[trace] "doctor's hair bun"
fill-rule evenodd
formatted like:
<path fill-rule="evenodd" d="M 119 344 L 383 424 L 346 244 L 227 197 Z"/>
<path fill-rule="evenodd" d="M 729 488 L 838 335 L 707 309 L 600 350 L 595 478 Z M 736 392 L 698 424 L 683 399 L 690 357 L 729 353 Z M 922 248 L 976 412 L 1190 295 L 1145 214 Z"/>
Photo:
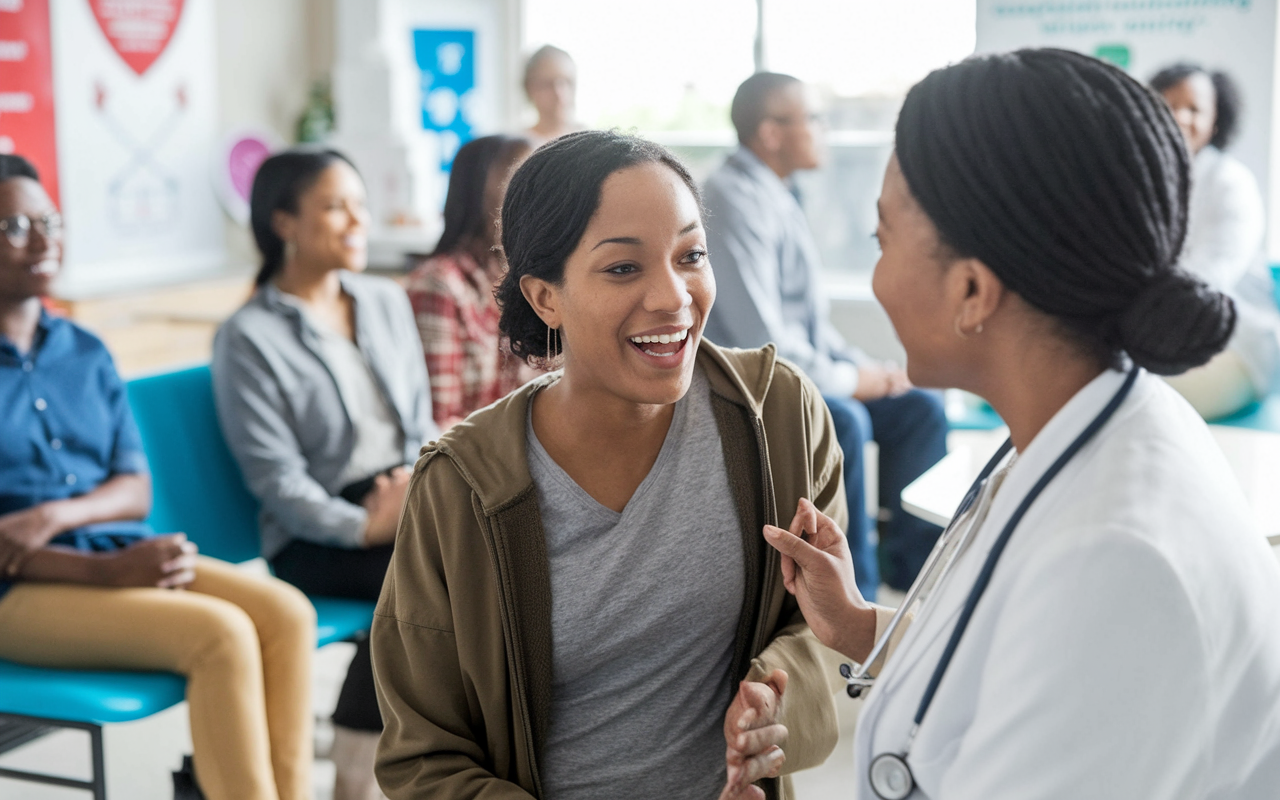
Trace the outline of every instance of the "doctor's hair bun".
<path fill-rule="evenodd" d="M 1163 373 L 1206 361 L 1224 345 L 1235 318 L 1229 301 L 1175 270 L 1186 232 L 1190 183 L 1188 149 L 1168 107 L 1157 94 L 1115 67 L 1079 53 L 1054 49 L 1026 49 L 1008 53 L 976 56 L 930 74 L 908 92 L 896 126 L 896 157 L 910 191 L 935 226 L 942 244 L 959 256 L 979 259 L 1027 303 L 1057 320 L 1068 339 L 1107 365 L 1121 366 L 1125 350 L 1138 363 Z"/>
<path fill-rule="evenodd" d="M 1204 364 L 1225 347 L 1231 338 L 1236 321 L 1235 303 L 1227 296 L 1190 274 L 1176 268 L 1164 274 L 1140 292 L 1130 307 L 1118 317 L 1116 331 L 1120 345 L 1135 363 L 1156 374 L 1175 375 Z"/>

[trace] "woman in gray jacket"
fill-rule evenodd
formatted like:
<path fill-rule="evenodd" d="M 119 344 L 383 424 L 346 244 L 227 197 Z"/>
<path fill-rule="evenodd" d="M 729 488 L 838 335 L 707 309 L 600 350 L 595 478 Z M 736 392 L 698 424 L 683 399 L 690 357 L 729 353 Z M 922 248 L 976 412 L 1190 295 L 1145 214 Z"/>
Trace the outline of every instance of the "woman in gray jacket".
<path fill-rule="evenodd" d="M 220 424 L 253 494 L 261 501 L 262 551 L 279 577 L 312 594 L 376 600 L 386 571 L 411 466 L 421 445 L 439 433 L 433 420 L 423 352 L 408 299 L 401 288 L 387 279 L 365 276 L 367 215 L 363 182 L 350 163 L 336 151 L 297 151 L 281 153 L 264 162 L 255 178 L 251 199 L 252 229 L 263 260 L 254 296 L 222 326 L 215 340 L 212 370 Z M 373 684 L 367 641 L 360 641 L 334 713 L 335 800 L 363 798 L 372 786 L 372 753 L 382 726 Z"/>

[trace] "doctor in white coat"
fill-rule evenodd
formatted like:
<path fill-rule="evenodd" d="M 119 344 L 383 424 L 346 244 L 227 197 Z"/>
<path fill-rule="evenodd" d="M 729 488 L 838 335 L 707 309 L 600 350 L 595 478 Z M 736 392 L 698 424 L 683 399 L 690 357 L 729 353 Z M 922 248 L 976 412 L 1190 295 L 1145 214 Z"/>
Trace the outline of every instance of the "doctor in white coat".
<path fill-rule="evenodd" d="M 1221 71 L 1211 74 L 1194 64 L 1184 62 L 1165 67 L 1149 83 L 1164 98 L 1181 130 L 1192 157 L 1188 230 L 1179 265 L 1235 299 L 1239 318 L 1233 339 L 1226 349 L 1207 364 L 1168 380 L 1207 420 L 1229 414 L 1275 390 L 1280 383 L 1280 311 L 1276 304 L 1274 283 L 1265 252 L 1266 214 L 1262 197 L 1251 170 L 1227 152 L 1239 127 L 1241 108 L 1240 92 L 1232 79 Z"/>
<path fill-rule="evenodd" d="M 783 553 L 784 576 L 819 639 L 852 660 L 879 668 L 858 725 L 855 749 L 857 798 L 1167 800 L 1280 798 L 1280 570 L 1206 426 L 1183 398 L 1149 373 L 1173 374 L 1206 362 L 1229 342 L 1236 318 L 1232 301 L 1175 266 L 1185 233 L 1189 163 L 1177 126 L 1159 98 L 1117 69 L 1082 55 L 1052 49 L 973 58 L 932 74 L 910 91 L 902 110 L 879 204 L 882 254 L 872 284 L 907 350 L 909 376 L 918 386 L 960 386 L 986 398 L 1009 424 L 1012 448 L 1000 457 L 959 521 L 940 540 L 919 601 L 871 660 L 893 614 L 859 597 L 844 539 L 835 525 L 803 501 L 789 532 L 768 527 L 765 537 Z M 784 741 L 786 732 L 764 717 L 748 737 Z M 748 785 L 736 794 L 759 797 Z"/>

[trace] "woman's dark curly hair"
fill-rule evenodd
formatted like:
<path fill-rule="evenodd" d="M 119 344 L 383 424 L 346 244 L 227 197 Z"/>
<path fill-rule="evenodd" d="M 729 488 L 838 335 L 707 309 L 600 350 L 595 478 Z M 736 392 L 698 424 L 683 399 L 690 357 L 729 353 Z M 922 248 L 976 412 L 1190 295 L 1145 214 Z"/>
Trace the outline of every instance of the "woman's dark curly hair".
<path fill-rule="evenodd" d="M 1216 123 L 1210 145 L 1224 151 L 1234 140 L 1238 133 L 1243 106 L 1242 96 L 1238 84 L 1230 75 L 1222 71 L 1209 72 L 1198 64 L 1191 62 L 1179 62 L 1162 69 L 1151 78 L 1149 84 L 1156 92 L 1163 93 L 1195 74 L 1204 74 L 1209 77 L 1215 89 L 1216 101 Z"/>
<path fill-rule="evenodd" d="M 520 287 L 521 278 L 529 275 L 559 286 L 563 280 L 566 260 L 576 248 L 600 202 L 601 187 L 610 174 L 645 163 L 661 163 L 677 174 L 701 206 L 700 194 L 693 178 L 679 159 L 663 147 L 641 138 L 613 131 L 582 131 L 561 137 L 535 151 L 511 178 L 504 200 L 501 217 L 501 241 L 508 269 L 495 294 L 501 310 L 500 330 L 509 340 L 512 353 L 523 359 L 546 360 L 556 354 L 548 352 L 548 327 L 527 301 Z"/>

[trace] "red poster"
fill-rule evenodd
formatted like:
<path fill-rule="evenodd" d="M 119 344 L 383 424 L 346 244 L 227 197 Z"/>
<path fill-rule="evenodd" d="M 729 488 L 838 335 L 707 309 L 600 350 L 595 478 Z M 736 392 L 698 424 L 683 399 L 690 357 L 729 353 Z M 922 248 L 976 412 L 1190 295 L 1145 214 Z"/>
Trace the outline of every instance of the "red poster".
<path fill-rule="evenodd" d="M 89 0 L 92 12 L 111 46 L 137 75 L 142 76 L 166 49 L 182 13 L 183 0 Z"/>
<path fill-rule="evenodd" d="M 49 4 L 49 0 L 0 0 L 0 153 L 15 153 L 26 157 L 37 167 L 43 184 L 55 203 L 59 202 Z"/>

